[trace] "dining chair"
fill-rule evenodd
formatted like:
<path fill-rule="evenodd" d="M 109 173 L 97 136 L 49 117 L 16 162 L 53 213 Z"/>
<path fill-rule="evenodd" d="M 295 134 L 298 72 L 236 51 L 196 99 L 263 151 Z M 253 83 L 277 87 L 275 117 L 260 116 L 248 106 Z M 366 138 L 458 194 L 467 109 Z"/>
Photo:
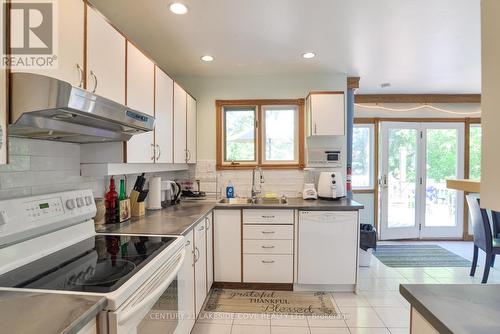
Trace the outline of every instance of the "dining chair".
<path fill-rule="evenodd" d="M 481 249 L 486 253 L 485 265 L 483 274 L 482 283 L 487 283 L 490 270 L 490 268 L 494 263 L 496 254 L 500 254 L 500 238 L 494 238 L 492 232 L 488 214 L 486 209 L 481 209 L 479 199 L 475 196 L 467 195 L 466 197 L 471 216 L 472 230 L 473 228 L 474 248 L 473 259 L 471 267 L 470 276 L 474 276 L 477 265 L 478 255 L 478 250 Z"/>

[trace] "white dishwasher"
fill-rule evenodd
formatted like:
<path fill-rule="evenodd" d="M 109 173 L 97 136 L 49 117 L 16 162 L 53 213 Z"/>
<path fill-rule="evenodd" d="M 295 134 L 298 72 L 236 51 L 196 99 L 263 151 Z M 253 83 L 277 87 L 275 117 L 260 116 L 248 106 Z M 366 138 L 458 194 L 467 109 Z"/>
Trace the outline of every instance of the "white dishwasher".
<path fill-rule="evenodd" d="M 359 234 L 358 211 L 299 211 L 298 242 L 298 258 L 297 265 L 298 269 L 297 284 L 318 285 L 351 285 L 356 284 Z"/>

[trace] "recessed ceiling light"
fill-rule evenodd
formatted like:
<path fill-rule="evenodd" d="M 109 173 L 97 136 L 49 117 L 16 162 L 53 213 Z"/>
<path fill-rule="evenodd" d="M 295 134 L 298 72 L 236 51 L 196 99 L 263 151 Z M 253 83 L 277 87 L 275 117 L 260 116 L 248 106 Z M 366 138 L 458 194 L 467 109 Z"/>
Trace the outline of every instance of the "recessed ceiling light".
<path fill-rule="evenodd" d="M 215 59 L 211 56 L 209 55 L 205 55 L 201 57 L 201 61 L 202 60 L 206 62 L 210 62 L 214 60 Z"/>
<path fill-rule="evenodd" d="M 315 57 L 317 55 L 313 52 L 305 52 L 307 53 L 303 53 L 302 56 L 305 59 L 310 59 Z"/>
<path fill-rule="evenodd" d="M 188 10 L 187 6 L 181 3 L 175 2 L 177 3 L 172 3 L 169 8 L 171 12 L 172 12 L 179 15 L 185 14 L 189 11 Z"/>

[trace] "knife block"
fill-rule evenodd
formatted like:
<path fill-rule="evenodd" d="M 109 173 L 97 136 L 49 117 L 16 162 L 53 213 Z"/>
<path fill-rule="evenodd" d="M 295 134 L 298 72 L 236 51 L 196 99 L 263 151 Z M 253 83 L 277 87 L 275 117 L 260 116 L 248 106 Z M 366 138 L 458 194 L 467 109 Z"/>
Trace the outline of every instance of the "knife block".
<path fill-rule="evenodd" d="M 141 217 L 145 215 L 145 203 L 143 202 L 137 202 L 138 198 L 140 194 L 138 191 L 133 190 L 130 195 L 131 211 L 131 215 L 134 217 Z"/>

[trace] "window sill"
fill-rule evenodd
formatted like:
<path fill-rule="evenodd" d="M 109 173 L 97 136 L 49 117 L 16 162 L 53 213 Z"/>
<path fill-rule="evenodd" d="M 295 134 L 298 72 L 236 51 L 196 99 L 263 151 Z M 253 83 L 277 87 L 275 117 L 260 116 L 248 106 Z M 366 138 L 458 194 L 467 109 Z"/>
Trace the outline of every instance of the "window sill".
<path fill-rule="evenodd" d="M 268 169 L 296 169 L 301 170 L 305 167 L 304 166 L 300 164 L 271 164 L 253 165 L 243 164 L 240 164 L 236 165 L 218 165 L 216 166 L 216 170 L 251 170 L 257 167 L 259 167 L 265 170 Z"/>

